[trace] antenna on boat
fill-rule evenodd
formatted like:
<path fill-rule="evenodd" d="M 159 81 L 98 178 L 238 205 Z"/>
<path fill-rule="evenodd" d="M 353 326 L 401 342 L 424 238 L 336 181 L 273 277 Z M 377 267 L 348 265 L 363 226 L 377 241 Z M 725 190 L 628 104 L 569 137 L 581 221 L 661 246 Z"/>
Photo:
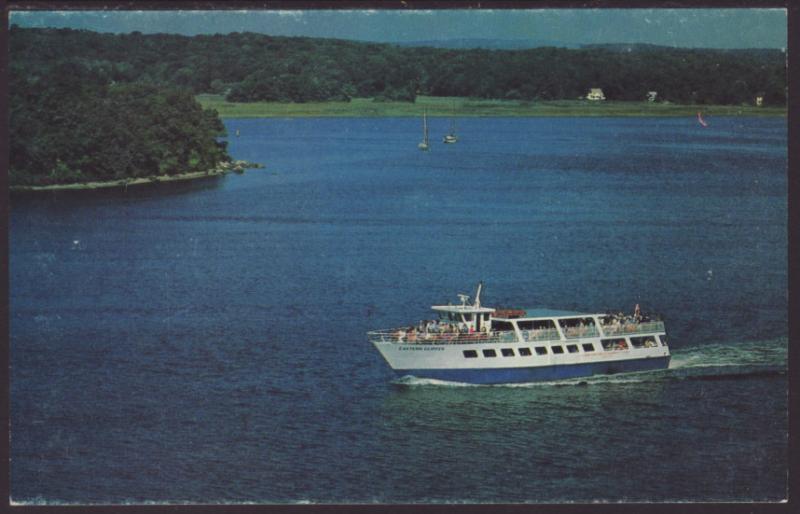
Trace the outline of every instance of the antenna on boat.
<path fill-rule="evenodd" d="M 474 305 L 476 308 L 480 308 L 480 296 L 482 289 L 482 285 L 483 285 L 482 281 L 480 281 L 477 288 Z"/>
<path fill-rule="evenodd" d="M 469 295 L 463 294 L 458 294 L 459 299 L 460 298 L 462 307 L 463 306 L 466 306 L 466 304 L 469 298 Z"/>

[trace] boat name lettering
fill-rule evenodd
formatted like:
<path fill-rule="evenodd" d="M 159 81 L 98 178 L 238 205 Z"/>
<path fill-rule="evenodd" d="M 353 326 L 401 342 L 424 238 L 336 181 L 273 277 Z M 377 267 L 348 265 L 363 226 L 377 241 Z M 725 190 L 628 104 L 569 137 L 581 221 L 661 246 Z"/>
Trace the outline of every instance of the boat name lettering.
<path fill-rule="evenodd" d="M 412 350 L 417 351 L 444 351 L 445 348 L 440 346 L 400 346 L 398 350 L 403 351 Z"/>

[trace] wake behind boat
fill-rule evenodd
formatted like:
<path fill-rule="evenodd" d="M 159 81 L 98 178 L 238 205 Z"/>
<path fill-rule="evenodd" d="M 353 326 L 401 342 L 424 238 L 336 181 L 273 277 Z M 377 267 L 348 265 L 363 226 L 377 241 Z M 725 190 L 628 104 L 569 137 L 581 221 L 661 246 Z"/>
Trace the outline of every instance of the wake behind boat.
<path fill-rule="evenodd" d="M 664 369 L 669 366 L 670 356 L 663 322 L 643 315 L 637 307 L 633 315 L 585 313 L 544 309 L 497 309 L 480 306 L 482 283 L 478 285 L 474 303 L 468 304 L 468 295 L 460 295 L 460 305 L 436 305 L 432 307 L 439 319 L 421 322 L 416 326 L 368 332 L 368 337 L 397 375 L 478 384 L 521 383 L 587 377 L 596 375 Z"/>

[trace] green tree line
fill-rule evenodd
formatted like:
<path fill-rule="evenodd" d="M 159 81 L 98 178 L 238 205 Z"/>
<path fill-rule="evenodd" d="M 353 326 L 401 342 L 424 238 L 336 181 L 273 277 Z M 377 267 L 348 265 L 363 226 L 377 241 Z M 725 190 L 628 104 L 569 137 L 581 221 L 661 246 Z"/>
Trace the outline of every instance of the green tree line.
<path fill-rule="evenodd" d="M 203 110 L 190 92 L 176 88 L 132 82 L 112 82 L 80 63 L 57 60 L 50 65 L 34 67 L 12 65 L 10 76 L 10 156 L 9 177 L 11 185 L 45 185 L 155 176 L 208 170 L 229 159 L 224 142 L 217 139 L 224 134 L 224 127 L 215 111 Z"/>
<path fill-rule="evenodd" d="M 550 100 L 575 99 L 584 96 L 590 88 L 602 88 L 608 100 L 643 101 L 648 91 L 656 91 L 660 100 L 682 103 L 738 105 L 754 102 L 756 96 L 763 96 L 765 105 L 783 106 L 786 102 L 786 54 L 778 50 L 730 50 L 682 49 L 641 45 L 597 46 L 578 49 L 548 48 L 517 50 L 448 49 L 391 45 L 317 38 L 279 37 L 250 33 L 185 36 L 162 34 L 105 34 L 69 29 L 24 29 L 12 26 L 10 33 L 11 63 L 23 61 L 32 68 L 70 56 L 104 78 L 118 82 L 139 82 L 180 87 L 196 93 L 225 94 L 230 101 L 263 101 L 300 102 L 349 99 L 355 96 L 387 100 L 413 101 L 417 95 L 452 96 L 492 99 Z"/>

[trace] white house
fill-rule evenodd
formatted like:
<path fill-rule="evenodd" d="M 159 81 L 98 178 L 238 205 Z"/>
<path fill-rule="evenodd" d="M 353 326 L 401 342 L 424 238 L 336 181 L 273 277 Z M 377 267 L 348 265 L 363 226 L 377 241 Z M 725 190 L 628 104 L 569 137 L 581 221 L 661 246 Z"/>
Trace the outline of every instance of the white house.
<path fill-rule="evenodd" d="M 650 102 L 654 102 L 656 101 L 657 93 L 656 91 L 651 91 L 647 92 L 647 100 Z"/>
<path fill-rule="evenodd" d="M 586 97 L 587 100 L 598 101 L 605 100 L 604 94 L 601 88 L 590 88 L 590 90 Z"/>

